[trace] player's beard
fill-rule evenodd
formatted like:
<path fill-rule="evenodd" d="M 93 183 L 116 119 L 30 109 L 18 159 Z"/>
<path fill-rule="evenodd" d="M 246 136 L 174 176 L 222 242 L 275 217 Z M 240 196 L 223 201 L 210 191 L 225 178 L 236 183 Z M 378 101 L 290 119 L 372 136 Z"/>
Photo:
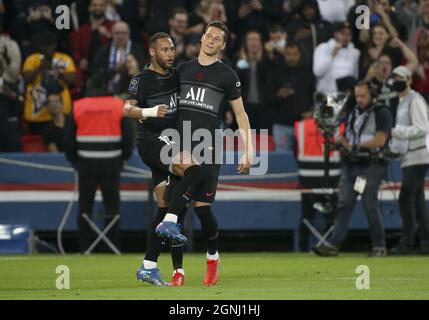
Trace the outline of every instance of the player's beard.
<path fill-rule="evenodd" d="M 157 56 L 155 56 L 156 61 L 157 63 L 162 69 L 167 70 L 171 68 L 173 66 L 171 65 L 170 65 L 165 61 L 161 59 Z"/>

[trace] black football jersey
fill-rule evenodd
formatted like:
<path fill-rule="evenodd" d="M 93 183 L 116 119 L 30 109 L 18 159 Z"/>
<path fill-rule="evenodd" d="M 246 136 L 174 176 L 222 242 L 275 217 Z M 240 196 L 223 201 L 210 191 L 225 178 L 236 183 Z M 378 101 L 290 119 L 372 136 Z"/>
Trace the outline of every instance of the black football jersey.
<path fill-rule="evenodd" d="M 204 66 L 199 63 L 197 58 L 179 65 L 177 69 L 180 79 L 180 94 L 177 118 L 177 127 L 182 136 L 184 131 L 184 122 L 190 122 L 191 128 L 191 132 L 202 128 L 208 130 L 214 139 L 216 130 L 220 128 L 223 114 L 223 108 L 227 100 L 233 100 L 238 99 L 241 95 L 241 84 L 237 75 L 233 69 L 220 61 Z"/>
<path fill-rule="evenodd" d="M 138 126 L 138 138 L 146 132 L 160 133 L 162 130 L 175 127 L 175 121 L 177 110 L 179 79 L 177 71 L 174 69 L 170 69 L 166 75 L 162 75 L 147 68 L 131 79 L 129 86 L 126 100 L 134 99 L 138 101 L 138 107 L 143 108 L 150 108 L 160 104 L 164 104 L 169 106 L 169 111 L 164 118 L 152 117 L 154 118 L 148 118 L 140 122 Z"/>

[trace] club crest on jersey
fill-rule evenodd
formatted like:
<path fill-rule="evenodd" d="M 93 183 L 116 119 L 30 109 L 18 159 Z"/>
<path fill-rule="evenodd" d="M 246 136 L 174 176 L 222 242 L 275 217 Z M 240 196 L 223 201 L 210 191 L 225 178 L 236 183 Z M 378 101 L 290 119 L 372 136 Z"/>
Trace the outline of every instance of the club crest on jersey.
<path fill-rule="evenodd" d="M 195 101 L 204 102 L 204 98 L 206 89 L 200 88 L 197 89 L 196 94 L 193 87 L 191 87 L 187 94 L 185 99 L 190 99 Z"/>
<path fill-rule="evenodd" d="M 201 73 L 197 73 L 195 76 L 195 79 L 199 81 L 200 81 L 204 80 L 205 76 L 204 73 L 200 72 Z"/>
<path fill-rule="evenodd" d="M 137 93 L 138 89 L 138 87 L 140 79 L 138 78 L 133 78 L 130 82 L 129 88 L 128 89 L 129 93 Z"/>

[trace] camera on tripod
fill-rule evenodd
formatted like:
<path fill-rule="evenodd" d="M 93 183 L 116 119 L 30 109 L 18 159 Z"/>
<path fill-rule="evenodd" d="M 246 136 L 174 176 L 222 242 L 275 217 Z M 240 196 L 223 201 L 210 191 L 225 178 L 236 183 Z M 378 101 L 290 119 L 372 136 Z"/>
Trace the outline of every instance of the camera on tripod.
<path fill-rule="evenodd" d="M 348 99 L 347 94 L 341 92 L 331 93 L 316 92 L 314 95 L 314 119 L 316 120 L 318 128 L 320 129 L 324 137 L 323 148 L 323 161 L 324 181 L 322 191 L 319 195 L 318 201 L 314 203 L 314 208 L 321 212 L 326 213 L 332 212 L 336 199 L 336 195 L 330 184 L 329 169 L 330 171 L 330 154 L 331 150 L 336 149 L 333 138 L 341 122 L 342 111 Z"/>
<path fill-rule="evenodd" d="M 344 93 L 340 92 L 330 93 L 316 92 L 314 95 L 315 108 L 314 109 L 314 117 L 320 129 L 325 133 L 332 137 L 336 128 L 340 125 L 340 119 L 342 115 L 342 111 L 348 99 L 348 95 Z"/>

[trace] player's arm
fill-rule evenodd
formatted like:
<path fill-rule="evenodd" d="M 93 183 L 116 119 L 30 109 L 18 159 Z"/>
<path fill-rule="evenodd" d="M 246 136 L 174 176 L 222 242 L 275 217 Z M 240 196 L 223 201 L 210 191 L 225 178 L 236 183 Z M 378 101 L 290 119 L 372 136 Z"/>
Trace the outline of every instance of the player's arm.
<path fill-rule="evenodd" d="M 240 131 L 240 135 L 244 143 L 245 149 L 245 153 L 242 158 L 239 165 L 238 170 L 240 174 L 246 173 L 250 168 L 253 160 L 253 151 L 251 130 L 249 121 L 247 113 L 245 111 L 243 101 L 241 97 L 234 100 L 230 100 L 229 102 L 231 106 L 233 111 Z"/>
<path fill-rule="evenodd" d="M 126 117 L 138 119 L 144 118 L 155 117 L 164 117 L 165 115 L 168 111 L 168 106 L 166 105 L 161 104 L 151 108 L 139 108 L 138 105 L 138 101 L 134 99 L 128 99 L 130 100 L 126 100 L 123 109 L 123 117 Z"/>

